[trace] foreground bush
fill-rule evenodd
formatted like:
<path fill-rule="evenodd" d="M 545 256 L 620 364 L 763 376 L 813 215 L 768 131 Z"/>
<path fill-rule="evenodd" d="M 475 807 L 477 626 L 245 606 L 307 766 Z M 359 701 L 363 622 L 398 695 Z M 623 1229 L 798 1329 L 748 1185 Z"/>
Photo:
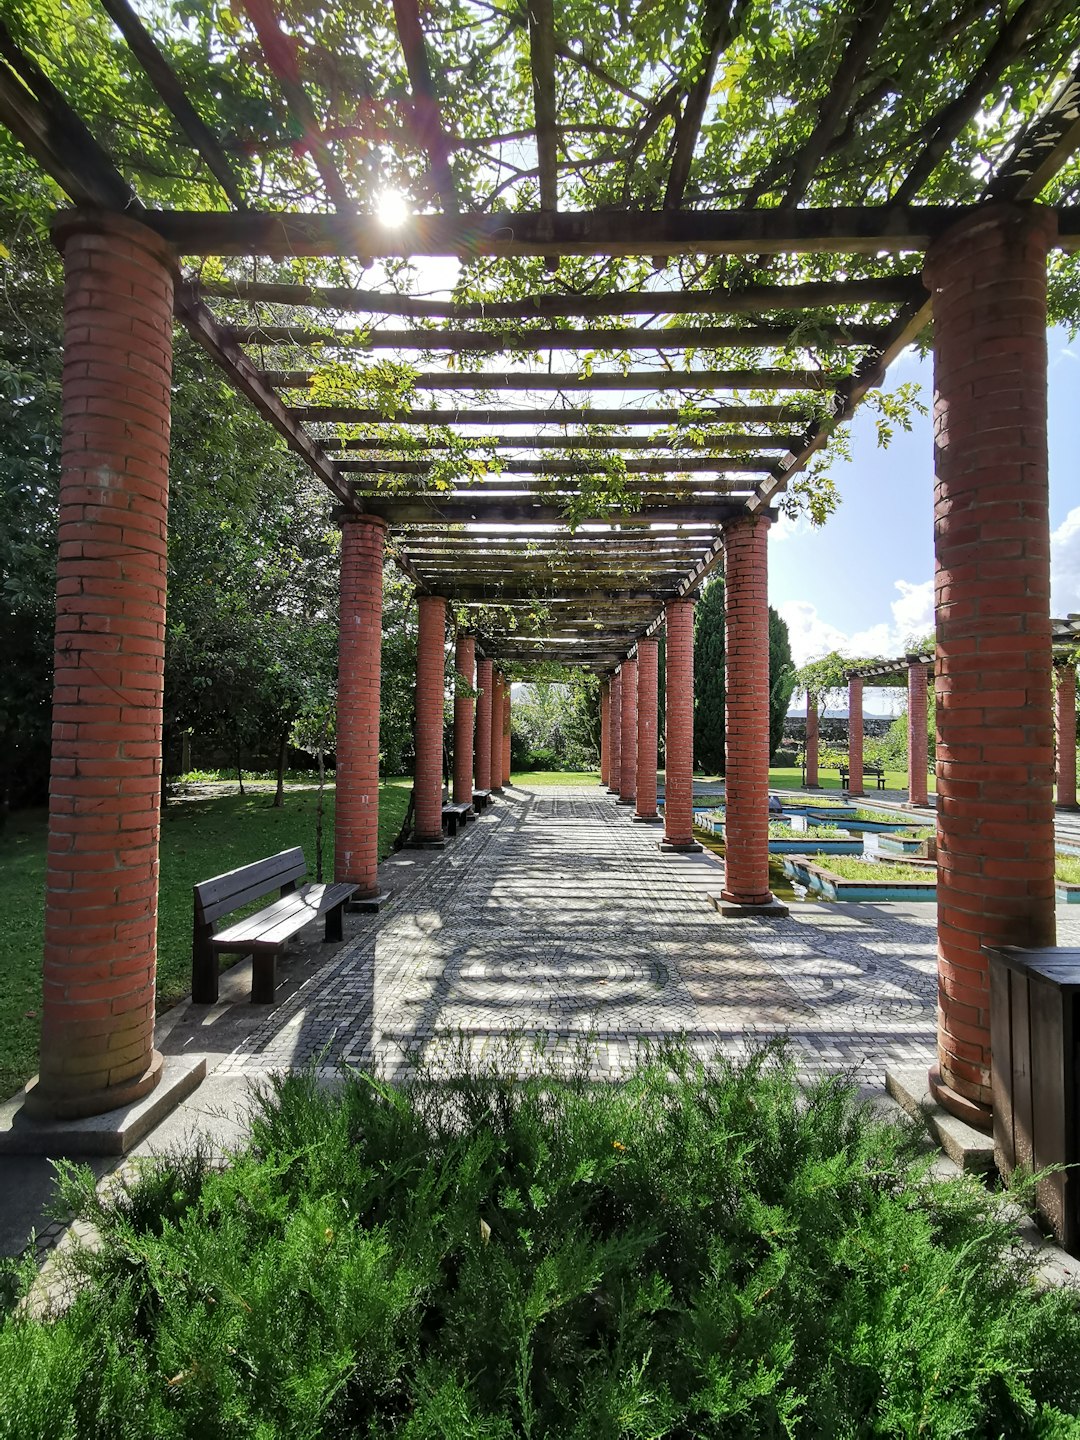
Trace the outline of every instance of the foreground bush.
<path fill-rule="evenodd" d="M 1073 1295 L 1035 1292 L 995 1203 L 977 1183 L 932 1181 L 911 1130 L 876 1123 L 843 1082 L 827 1080 L 802 1093 L 786 1060 L 772 1050 L 737 1068 L 668 1052 L 618 1088 L 548 1077 L 519 1084 L 488 1074 L 440 1085 L 425 1077 L 405 1092 L 358 1077 L 331 1095 L 305 1074 L 282 1080 L 263 1096 L 250 1151 L 218 1171 L 199 1156 L 159 1165 L 108 1203 L 98 1200 L 88 1173 L 69 1172 L 66 1196 L 102 1230 L 103 1246 L 73 1260 L 82 1287 L 67 1313 L 45 1324 L 13 1309 L 0 1333 L 0 1435 L 25 1437 L 450 1437 L 1039 1436 L 1075 1435 L 1080 1399 L 1080 1310 Z"/>

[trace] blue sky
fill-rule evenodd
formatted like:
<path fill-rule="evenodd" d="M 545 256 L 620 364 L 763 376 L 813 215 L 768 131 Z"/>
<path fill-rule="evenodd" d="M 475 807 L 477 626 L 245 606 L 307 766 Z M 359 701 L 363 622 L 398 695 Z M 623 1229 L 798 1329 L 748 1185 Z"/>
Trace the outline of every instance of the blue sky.
<path fill-rule="evenodd" d="M 823 528 L 782 521 L 772 531 L 770 546 L 770 601 L 788 621 L 796 664 L 836 648 L 851 654 L 899 653 L 906 636 L 933 628 L 933 454 L 930 416 L 916 416 L 911 434 L 897 432 L 888 449 L 877 448 L 873 413 L 860 410 L 851 425 L 853 462 L 837 461 L 832 471 L 843 501 Z M 1049 436 L 1052 548 L 1053 614 L 1080 611 L 1080 337 L 1070 344 L 1065 329 L 1054 329 L 1049 336 Z M 932 361 L 905 351 L 890 370 L 885 388 L 913 380 L 920 384 L 920 401 L 932 408 Z"/>

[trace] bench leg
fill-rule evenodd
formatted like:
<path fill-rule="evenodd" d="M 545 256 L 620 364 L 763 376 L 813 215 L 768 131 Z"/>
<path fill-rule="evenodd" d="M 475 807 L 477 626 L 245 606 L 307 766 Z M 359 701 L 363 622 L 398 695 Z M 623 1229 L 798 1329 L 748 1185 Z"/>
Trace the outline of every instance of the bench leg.
<path fill-rule="evenodd" d="M 326 912 L 324 930 L 324 942 L 341 942 L 343 938 L 343 919 L 344 901 Z"/>
<path fill-rule="evenodd" d="M 273 1004 L 275 999 L 277 951 L 254 952 L 252 959 L 252 979 L 251 1000 L 252 1004 Z"/>
<path fill-rule="evenodd" d="M 193 944 L 192 969 L 192 1002 L 198 1004 L 215 1004 L 219 997 L 219 970 L 217 954 L 202 936 L 196 934 Z"/>

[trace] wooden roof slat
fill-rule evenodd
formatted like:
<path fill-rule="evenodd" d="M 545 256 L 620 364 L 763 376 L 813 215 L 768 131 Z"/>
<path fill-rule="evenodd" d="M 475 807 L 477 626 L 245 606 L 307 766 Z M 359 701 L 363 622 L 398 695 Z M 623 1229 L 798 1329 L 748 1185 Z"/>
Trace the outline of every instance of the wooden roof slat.
<path fill-rule="evenodd" d="M 199 153 L 226 195 L 238 210 L 247 211 L 249 207 L 234 170 L 220 143 L 191 102 L 179 78 L 155 41 L 127 0 L 99 0 L 115 24 L 183 133 Z"/>
<path fill-rule="evenodd" d="M 643 256 L 884 253 L 922 252 L 943 231 L 977 207 L 949 205 L 910 205 L 893 201 L 883 205 L 751 210 L 600 212 L 511 212 L 418 216 L 398 227 L 387 227 L 371 216 L 292 212 L 246 214 L 168 210 L 148 211 L 144 220 L 183 255 L 373 258 L 559 255 L 622 257 Z M 1059 211 L 1059 245 L 1073 249 L 1080 240 L 1080 208 L 1065 206 Z M 266 0 L 247 0 L 248 5 L 264 4 Z"/>
<path fill-rule="evenodd" d="M 301 81 L 297 56 L 297 41 L 282 30 L 273 0 L 240 0 L 254 28 L 269 69 L 280 88 L 290 110 L 301 127 L 307 147 L 328 195 L 340 216 L 351 217 L 357 213 L 357 208 L 340 175 L 329 146 L 323 138 L 321 126 L 311 101 Z M 358 252 L 356 256 L 365 258 L 370 252 Z"/>
<path fill-rule="evenodd" d="M 478 372 L 418 372 L 413 379 L 417 390 L 517 390 L 553 392 L 703 390 L 731 389 L 814 390 L 835 386 L 838 377 L 817 369 L 765 369 L 680 371 L 674 370 L 638 371 L 628 373 L 598 372 L 588 375 L 522 371 Z M 291 389 L 309 388 L 315 379 L 313 371 L 262 371 L 265 383 L 276 388 Z"/>
<path fill-rule="evenodd" d="M 1058 0 L 1023 0 L 1004 24 L 977 69 L 953 100 L 942 109 L 934 119 L 931 137 L 892 196 L 892 203 L 908 204 L 918 194 L 952 144 L 980 110 L 987 96 L 1009 65 L 1018 58 L 1028 40 L 1055 6 Z M 1075 32 L 1069 41 L 1071 51 L 1075 46 Z"/>
<path fill-rule="evenodd" d="M 505 502 L 461 501 L 442 499 L 427 501 L 408 498 L 385 498 L 381 496 L 364 500 L 363 510 L 381 517 L 393 524 L 457 524 L 479 522 L 519 525 L 537 524 L 566 527 L 568 523 L 565 506 L 526 499 Z M 746 506 L 743 500 L 732 502 L 718 500 L 617 513 L 614 519 L 609 515 L 596 517 L 597 522 L 637 528 L 651 526 L 654 522 L 665 520 L 670 523 L 711 525 L 718 528 L 726 520 L 746 513 Z"/>
<path fill-rule="evenodd" d="M 721 450 L 771 450 L 790 451 L 793 446 L 801 444 L 801 436 L 786 434 L 724 433 L 710 437 L 681 439 L 676 445 L 671 439 L 628 435 L 527 435 L 519 437 L 498 434 L 482 438 L 483 447 L 498 450 L 525 450 L 564 449 L 575 452 L 648 451 L 661 450 L 692 455 Z M 335 437 L 321 439 L 322 448 L 330 452 L 377 452 L 387 450 L 403 451 L 401 439 L 383 435 L 340 439 Z M 445 437 L 420 436 L 410 442 L 408 451 L 432 452 L 447 449 L 448 443 Z"/>
<path fill-rule="evenodd" d="M 854 87 L 875 49 L 885 24 L 894 7 L 894 0 L 856 0 L 851 33 L 827 94 L 818 108 L 818 117 L 811 135 L 796 156 L 787 188 L 780 202 L 780 208 L 790 209 L 801 201 L 826 150 L 850 104 Z"/>
<path fill-rule="evenodd" d="M 699 407 L 691 422 L 681 409 L 662 409 L 550 407 L 546 410 L 538 409 L 461 408 L 455 409 L 416 408 L 402 412 L 389 423 L 384 410 L 355 405 L 295 405 L 290 407 L 292 414 L 305 423 L 338 423 L 415 426 L 439 426 L 466 425 L 493 426 L 519 424 L 534 426 L 538 424 L 562 425 L 573 424 L 618 425 L 627 427 L 692 425 L 697 428 L 715 424 L 774 423 L 791 419 L 791 406 L 722 404 Z"/>
<path fill-rule="evenodd" d="M 891 277 L 796 284 L 752 285 L 729 289 L 635 291 L 606 294 L 537 294 L 514 300 L 459 302 L 357 289 L 239 280 L 200 282 L 203 297 L 333 310 L 345 313 L 380 314 L 461 322 L 645 315 L 724 314 L 757 314 L 770 311 L 858 308 L 872 304 L 901 304 L 923 290 L 920 276 L 902 275 Z"/>
<path fill-rule="evenodd" d="M 793 335 L 792 327 L 759 325 L 650 328 L 564 329 L 525 330 L 515 333 L 486 333 L 475 331 L 373 329 L 359 337 L 343 332 L 337 334 L 296 326 L 255 325 L 229 327 L 234 340 L 245 345 L 290 345 L 302 348 L 340 349 L 353 351 L 384 350 L 498 353 L 508 351 L 577 350 L 587 349 L 616 351 L 759 348 L 805 348 L 808 342 Z M 825 324 L 814 327 L 812 341 L 815 346 L 866 346 L 880 343 L 885 332 L 882 326 L 859 323 Z"/>
<path fill-rule="evenodd" d="M 1047 183 L 1080 148 L 1080 64 L 1057 90 L 1047 106 L 1022 133 L 1002 168 L 1001 174 L 992 178 L 985 193 L 991 198 L 1018 201 L 1035 200 Z"/>
<path fill-rule="evenodd" d="M 445 211 L 456 214 L 459 208 L 450 161 L 451 145 L 442 123 L 439 104 L 435 91 L 417 0 L 393 0 L 393 12 L 413 95 L 413 118 L 419 141 L 429 156 L 435 186 Z"/>
<path fill-rule="evenodd" d="M 673 474 L 772 473 L 777 463 L 773 460 L 731 456 L 713 456 L 705 458 L 660 456 L 641 460 L 623 460 L 621 467 L 629 475 Z M 500 460 L 497 468 L 489 472 L 492 483 L 498 483 L 499 475 L 540 476 L 569 476 L 605 473 L 607 468 L 599 461 L 542 458 L 518 461 Z M 336 462 L 338 470 L 343 473 L 375 475 L 429 475 L 437 468 L 437 461 L 411 460 L 345 460 Z"/>

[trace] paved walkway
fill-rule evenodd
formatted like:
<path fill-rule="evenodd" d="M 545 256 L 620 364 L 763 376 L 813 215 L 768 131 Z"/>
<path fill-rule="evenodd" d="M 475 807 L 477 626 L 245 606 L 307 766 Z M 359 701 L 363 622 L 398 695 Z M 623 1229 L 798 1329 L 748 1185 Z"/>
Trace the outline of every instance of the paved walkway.
<path fill-rule="evenodd" d="M 396 1075 L 409 1054 L 453 1062 L 463 1048 L 476 1058 L 513 1043 L 523 1064 L 533 1049 L 568 1061 L 589 1036 L 599 1073 L 619 1075 L 644 1042 L 684 1035 L 701 1048 L 740 1052 L 753 1040 L 786 1032 L 806 1070 L 850 1065 L 868 1082 L 880 1083 L 886 1064 L 930 1063 L 933 1052 L 935 989 L 933 905 L 800 905 L 784 920 L 723 920 L 707 902 L 720 888 L 723 867 L 712 856 L 662 856 L 657 849 L 658 827 L 639 825 L 598 788 L 511 790 L 379 917 L 359 922 L 353 938 L 271 1013 L 250 1012 L 250 1027 L 235 1048 L 218 1056 L 218 1075 L 249 1075 L 313 1061 L 327 1070 L 349 1062 Z M 214 1048 L 214 1023 L 204 1012 L 193 1012 L 172 1033 L 168 1049 Z"/>

